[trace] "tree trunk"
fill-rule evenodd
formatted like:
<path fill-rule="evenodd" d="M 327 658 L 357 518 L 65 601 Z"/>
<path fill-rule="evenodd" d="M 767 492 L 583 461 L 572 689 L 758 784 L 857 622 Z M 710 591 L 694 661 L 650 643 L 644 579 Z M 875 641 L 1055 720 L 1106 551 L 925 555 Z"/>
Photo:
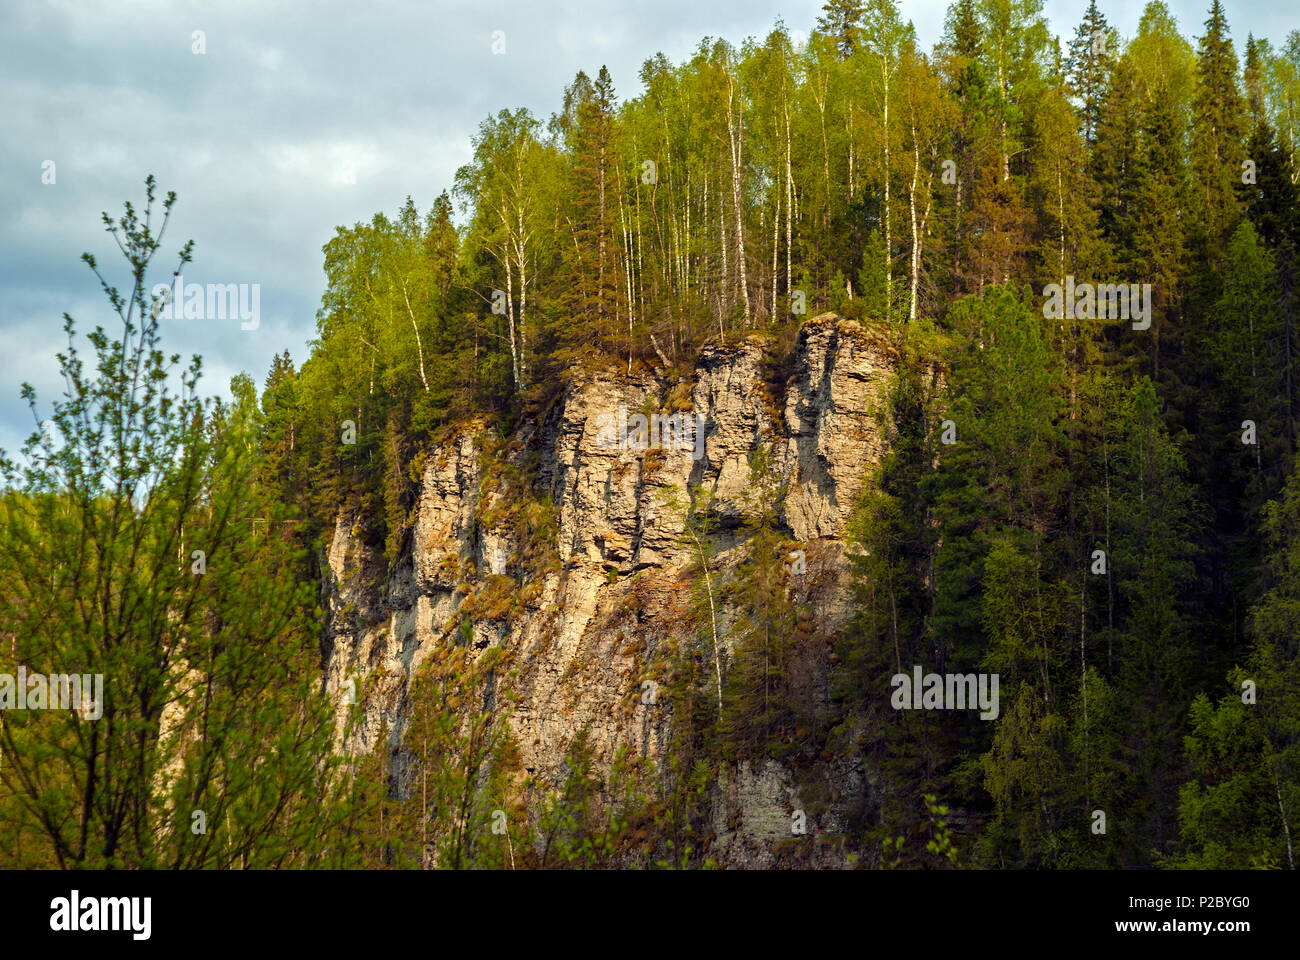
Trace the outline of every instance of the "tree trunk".
<path fill-rule="evenodd" d="M 781 205 L 780 187 L 778 185 L 774 199 L 773 219 L 773 237 L 771 291 L 770 323 L 775 323 L 777 319 L 777 290 L 779 263 L 779 232 Z"/>
<path fill-rule="evenodd" d="M 732 168 L 732 189 L 737 251 L 737 273 L 743 301 L 746 324 L 750 324 L 752 316 L 747 284 L 746 263 L 742 214 L 741 181 L 743 110 L 743 101 L 739 105 L 733 122 L 732 100 L 734 95 L 734 84 L 728 74 L 728 100 L 727 107 L 729 144 L 731 148 Z"/>
<path fill-rule="evenodd" d="M 628 332 L 628 374 L 632 369 L 634 328 L 634 312 L 632 286 L 631 249 L 631 234 L 626 219 L 624 202 L 620 191 L 619 198 L 620 225 L 623 244 L 623 259 L 625 274 L 625 293 L 628 312 L 627 328 Z"/>
<path fill-rule="evenodd" d="M 785 233 L 786 249 L 786 295 L 788 299 L 791 295 L 792 277 L 792 194 L 791 128 L 790 122 L 788 100 L 784 106 L 785 130 L 785 193 L 786 227 Z"/>
<path fill-rule="evenodd" d="M 890 92 L 890 72 L 889 53 L 886 48 L 881 55 L 881 63 L 883 98 L 883 112 L 882 137 L 884 168 L 883 172 L 884 182 L 885 255 L 886 281 L 886 323 L 892 320 L 893 293 L 892 274 L 892 229 L 890 195 L 891 169 L 889 122 Z"/>
<path fill-rule="evenodd" d="M 506 286 L 505 293 L 507 305 L 507 322 L 509 330 L 509 339 L 512 363 L 513 378 L 517 392 L 521 392 L 523 388 L 519 355 L 516 337 L 514 303 L 512 294 L 513 280 L 510 257 L 508 252 L 503 259 L 506 272 Z"/>
<path fill-rule="evenodd" d="M 401 279 L 401 283 L 404 299 L 416 338 L 418 366 L 421 381 L 426 392 L 430 390 L 426 375 L 422 346 L 422 341 L 415 316 L 409 301 L 405 280 Z"/>

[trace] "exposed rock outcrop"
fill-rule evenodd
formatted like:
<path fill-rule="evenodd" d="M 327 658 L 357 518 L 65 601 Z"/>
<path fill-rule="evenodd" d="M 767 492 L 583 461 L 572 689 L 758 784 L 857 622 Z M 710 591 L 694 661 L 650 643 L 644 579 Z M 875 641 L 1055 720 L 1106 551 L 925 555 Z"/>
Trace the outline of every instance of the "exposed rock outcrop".
<path fill-rule="evenodd" d="M 644 704 L 640 693 L 648 662 L 689 619 L 691 558 L 680 542 L 684 517 L 665 503 L 692 483 L 712 490 L 722 523 L 718 538 L 724 562 L 735 557 L 750 453 L 764 443 L 788 485 L 782 521 L 807 554 L 808 581 L 798 600 L 811 610 L 818 663 L 829 657 L 829 643 L 847 617 L 843 537 L 852 507 L 887 447 L 876 413 L 897 360 L 884 332 L 825 314 L 804 324 L 781 383 L 769 369 L 761 342 L 713 343 L 702 352 L 691 384 L 666 383 L 648 375 L 576 371 L 541 421 L 523 423 L 489 465 L 483 441 L 486 423 L 469 422 L 426 458 L 408 549 L 391 570 L 380 552 L 366 545 L 364 516 L 340 513 L 327 558 L 326 688 L 339 695 L 339 730 L 343 729 L 345 690 L 366 688 L 364 721 L 343 744 L 347 750 L 371 751 L 386 719 L 391 748 L 398 745 L 409 714 L 408 693 L 412 674 L 439 644 L 454 642 L 466 601 L 495 573 L 514 579 L 526 599 L 503 618 L 471 615 L 475 647 L 507 644 L 520 671 L 511 723 L 527 770 L 544 781 L 558 781 L 569 742 L 586 725 L 599 762 L 609 763 L 620 744 L 661 762 L 672 718 L 671 703 Z M 716 854 L 724 865 L 769 865 L 777 842 L 790 839 L 791 813 L 799 805 L 788 770 L 770 761 L 759 770 L 741 766 L 715 798 Z M 633 431 L 636 413 L 678 414 L 677 424 L 704 424 L 701 447 L 687 428 L 675 448 L 639 450 L 610 441 L 622 408 Z M 524 524 L 527 536 L 547 538 L 549 562 L 536 564 L 536 543 L 521 543 L 520 524 L 503 521 L 506 505 L 520 497 L 518 477 L 527 477 L 527 495 L 546 507 L 550 525 Z M 863 778 L 864 771 L 842 770 L 835 778 Z M 809 821 L 809 834 L 835 825 Z"/>

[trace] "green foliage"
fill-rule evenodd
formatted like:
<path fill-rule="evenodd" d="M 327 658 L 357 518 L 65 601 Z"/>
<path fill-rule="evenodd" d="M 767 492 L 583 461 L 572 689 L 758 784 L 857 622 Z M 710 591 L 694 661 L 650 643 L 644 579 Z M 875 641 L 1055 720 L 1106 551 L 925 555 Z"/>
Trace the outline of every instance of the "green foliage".
<path fill-rule="evenodd" d="M 654 765 L 621 747 L 611 766 L 607 781 L 597 772 L 590 727 L 583 727 L 573 739 L 566 753 L 564 783 L 542 804 L 537 827 L 541 845 L 538 866 L 542 868 L 586 869 L 627 866 L 626 858 L 646 852 L 646 847 L 636 850 L 636 830 L 647 818 L 647 792 Z M 645 845 L 646 833 L 642 829 L 638 837 Z"/>
<path fill-rule="evenodd" d="M 1169 865 L 1189 869 L 1231 869 L 1276 868 L 1284 856 L 1280 841 L 1279 809 L 1266 750 L 1262 749 L 1259 725 L 1237 695 L 1224 696 L 1217 709 L 1203 692 L 1192 702 L 1189 719 L 1190 731 L 1184 746 L 1194 779 L 1182 788 L 1179 805 L 1182 853 L 1172 858 Z"/>
<path fill-rule="evenodd" d="M 733 653 L 726 677 L 720 723 L 723 738 L 733 759 L 769 755 L 779 760 L 795 749 L 795 691 L 791 678 L 795 650 L 796 612 L 791 596 L 783 538 L 777 526 L 780 506 L 785 491 L 767 449 L 759 447 L 751 457 L 749 480 L 742 497 L 749 514 L 750 533 L 744 557 L 725 593 L 729 607 L 737 612 L 731 631 Z"/>
<path fill-rule="evenodd" d="M 263 423 L 248 379 L 237 379 L 231 407 L 200 398 L 198 358 L 171 380 L 180 358 L 160 350 L 156 300 L 148 295 L 147 274 L 170 218 L 176 195 L 168 193 L 157 233 L 153 228 L 155 182 L 148 178 L 143 211 L 128 202 L 120 219 L 103 218 L 131 268 L 125 295 L 108 280 L 90 253 L 82 257 L 99 279 L 122 328 L 117 340 L 98 325 L 88 337 L 94 352 L 89 369 L 79 353 L 72 318 L 64 316 L 69 345 L 59 360 L 68 391 L 23 449 L 24 466 L 2 459 L 7 489 L 0 501 L 6 535 L 0 553 L 0 596 L 5 597 L 3 672 L 98 675 L 87 710 L 10 711 L 0 715 L 4 762 L 0 769 L 0 842 L 11 862 L 68 868 L 275 867 L 341 862 L 331 838 L 342 808 L 324 805 L 332 766 L 327 707 L 316 677 L 315 633 L 308 586 L 281 575 L 302 561 L 291 539 L 283 534 L 286 513 L 258 486 L 255 442 Z M 25 384 L 23 394 L 40 422 L 35 391 Z M 189 263 L 191 244 L 184 245 L 178 264 Z"/>
<path fill-rule="evenodd" d="M 816 807 L 844 817 L 849 851 L 865 866 L 1292 866 L 1290 823 L 1300 803 L 1297 670 L 1296 303 L 1300 35 L 1278 48 L 1250 37 L 1240 67 L 1221 2 L 1213 0 L 1195 48 L 1158 0 L 1125 42 L 1090 2 L 1066 51 L 1049 35 L 1040 0 L 955 0 L 938 46 L 926 55 L 894 0 L 831 0 L 805 45 L 781 25 L 738 46 L 708 37 L 681 63 L 648 58 L 636 93 L 604 67 L 577 74 L 550 120 L 505 108 L 483 120 L 449 194 L 338 229 L 322 251 L 326 282 L 309 357 L 275 356 L 261 395 L 241 376 L 229 407 L 198 397 L 199 364 L 163 356 L 145 275 L 160 241 L 146 210 L 107 220 L 131 266 L 129 294 L 100 281 L 123 326 L 120 340 L 96 327 L 84 361 L 72 337 L 59 359 L 69 390 L 16 463 L 3 459 L 0 666 L 105 673 L 104 718 L 89 725 L 67 712 L 0 715 L 0 856 L 26 866 L 711 867 L 715 803 L 737 763 L 781 760 Z M 764 404 L 777 425 L 803 321 L 828 308 L 859 322 L 896 367 L 874 413 L 883 442 L 849 520 L 850 624 L 825 637 L 811 607 L 835 599 L 838 554 L 791 541 L 783 504 L 809 477 L 802 446 L 793 476 L 778 470 L 781 435 L 757 445 L 737 514 L 715 509 L 712 466 L 668 494 L 665 513 L 688 560 L 672 627 L 644 666 L 663 681 L 668 726 L 662 770 L 577 735 L 558 784 L 524 779 L 509 728 L 512 637 L 483 651 L 475 627 L 505 628 L 560 576 L 559 516 L 535 447 L 564 391 L 587 375 L 657 376 L 679 410 L 702 349 L 751 337 L 766 343 Z M 426 472 L 447 441 L 476 442 L 483 471 L 473 528 L 512 545 L 503 575 L 468 570 L 457 618 L 412 683 L 402 736 L 382 725 L 366 754 L 340 761 L 316 672 L 327 537 L 342 517 L 393 570 L 408 557 Z M 1000 718 L 889 708 L 890 678 L 914 667 L 1000 675 Z M 1043 318 L 1042 286 L 1073 281 L 1150 284 L 1150 327 L 1106 317 Z M 1223 676 L 1258 685 L 1257 704 L 1222 695 Z M 792 572 L 793 549 L 818 558 L 817 575 Z M 862 790 L 842 790 L 844 769 L 865 770 Z M 209 831 L 192 834 L 184 813 L 202 808 Z M 206 573 L 190 574 L 191 551 L 205 551 Z M 1108 814 L 1106 834 L 1088 829 L 1094 810 Z"/>

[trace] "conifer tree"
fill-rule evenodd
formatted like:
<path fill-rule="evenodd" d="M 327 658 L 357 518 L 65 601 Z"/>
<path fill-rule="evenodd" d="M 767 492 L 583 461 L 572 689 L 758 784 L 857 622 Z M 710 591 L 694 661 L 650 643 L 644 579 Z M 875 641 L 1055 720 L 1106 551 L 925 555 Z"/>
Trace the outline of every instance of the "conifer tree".
<path fill-rule="evenodd" d="M 760 756 L 771 750 L 779 758 L 786 752 L 779 745 L 783 739 L 789 742 L 795 707 L 790 673 L 794 654 L 795 609 L 789 593 L 787 566 L 781 550 L 783 538 L 777 526 L 779 506 L 784 492 L 769 452 L 761 447 L 751 456 L 749 480 L 744 495 L 752 530 L 745 557 L 727 591 L 729 603 L 738 612 L 733 631 L 733 657 L 727 680 L 721 724 L 733 750 L 740 756 Z"/>
<path fill-rule="evenodd" d="M 1212 0 L 1205 32 L 1199 43 L 1191 145 L 1191 163 L 1197 186 L 1194 196 L 1204 233 L 1201 242 L 1208 263 L 1217 265 L 1222 259 L 1222 245 L 1236 224 L 1235 187 L 1242 167 L 1247 111 L 1237 84 L 1238 64 L 1221 0 Z"/>
<path fill-rule="evenodd" d="M 1101 114 L 1101 106 L 1107 97 L 1110 75 L 1118 50 L 1118 34 L 1110 26 L 1094 0 L 1090 0 L 1083 19 L 1076 29 L 1075 38 L 1070 42 L 1067 66 L 1067 77 L 1074 95 L 1078 99 L 1083 143 L 1090 145 L 1095 141 Z"/>
<path fill-rule="evenodd" d="M 847 59 L 853 53 L 858 40 L 858 34 L 866 4 L 865 0 L 827 0 L 822 7 L 823 14 L 818 18 L 818 28 L 835 40 L 842 58 Z"/>

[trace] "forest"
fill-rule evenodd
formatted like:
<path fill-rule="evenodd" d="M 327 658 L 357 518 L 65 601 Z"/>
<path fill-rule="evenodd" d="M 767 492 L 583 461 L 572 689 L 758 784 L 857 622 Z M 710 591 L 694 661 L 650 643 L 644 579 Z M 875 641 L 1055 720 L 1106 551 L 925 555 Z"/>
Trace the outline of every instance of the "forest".
<path fill-rule="evenodd" d="M 124 289 L 87 253 L 123 333 L 94 329 L 84 360 L 70 316 L 60 366 L 68 389 L 17 460 L 1 454 L 0 668 L 105 674 L 104 718 L 0 712 L 0 864 L 30 867 L 710 867 L 708 797 L 738 761 L 769 756 L 804 774 L 808 813 L 833 804 L 846 829 L 832 842 L 858 868 L 1296 868 L 1292 828 L 1300 811 L 1300 388 L 1292 378 L 1300 239 L 1300 31 L 1280 45 L 1231 29 L 1221 0 L 1189 36 L 1161 0 L 1149 0 L 1134 36 L 1123 38 L 1091 0 L 1071 37 L 1052 36 L 1040 0 L 954 0 L 935 48 L 923 50 L 895 0 L 830 0 L 804 36 L 781 24 L 740 44 L 707 37 L 683 63 L 652 55 L 634 78 L 578 72 L 549 118 L 507 107 L 472 133 L 472 158 L 423 212 L 414 201 L 337 231 L 323 249 L 325 285 L 308 356 L 278 355 L 261 386 L 241 375 L 229 404 L 203 398 L 199 363 L 164 354 L 150 276 L 176 196 L 105 216 L 130 269 Z M 644 371 L 682 383 L 708 344 L 756 341 L 779 371 L 807 319 L 826 312 L 873 327 L 902 358 L 882 418 L 889 451 L 851 514 L 852 617 L 835 642 L 829 698 L 812 703 L 797 663 L 809 631 L 781 560 L 780 485 L 761 447 L 750 461 L 751 524 L 740 564 L 716 564 L 708 490 L 692 490 L 684 511 L 697 584 L 734 610 L 726 664 L 707 604 L 673 653 L 671 745 L 661 764 L 629 753 L 603 771 L 583 734 L 570 745 L 565 777 L 526 809 L 505 707 L 485 711 L 483 689 L 510 675 L 510 650 L 454 643 L 419 679 L 401 778 L 385 754 L 338 756 L 319 670 L 325 552 L 341 505 L 356 505 L 390 565 L 407 550 L 425 461 L 466 421 L 484 420 L 496 445 L 548 409 L 576 370 Z M 890 709 L 890 678 L 913 666 L 1000 677 L 1000 716 Z M 812 770 L 842 760 L 876 770 L 876 790 L 850 799 L 819 796 Z M 520 562 L 537 575 L 558 560 L 541 545 Z M 1118 313 L 1100 285 L 1133 290 Z M 787 865 L 805 864 L 795 839 L 781 847 Z M 517 522 L 545 530 L 531 499 Z"/>

